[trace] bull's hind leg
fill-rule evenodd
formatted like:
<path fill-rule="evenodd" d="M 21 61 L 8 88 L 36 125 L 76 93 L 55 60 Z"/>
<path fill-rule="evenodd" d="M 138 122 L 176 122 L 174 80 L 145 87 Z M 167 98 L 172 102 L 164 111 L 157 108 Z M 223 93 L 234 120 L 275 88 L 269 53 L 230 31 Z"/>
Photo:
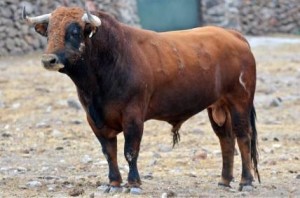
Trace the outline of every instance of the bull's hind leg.
<path fill-rule="evenodd" d="M 252 186 L 253 177 L 252 170 L 252 160 L 254 163 L 254 167 L 257 171 L 257 162 L 256 139 L 256 133 L 255 128 L 251 127 L 252 120 L 251 122 L 251 118 L 250 120 L 252 112 L 251 108 L 255 109 L 249 105 L 245 104 L 241 104 L 241 100 L 234 102 L 230 110 L 231 115 L 232 119 L 232 127 L 233 131 L 237 138 L 237 142 L 240 150 L 242 162 L 242 172 L 240 184 L 240 190 L 243 190 L 243 186 Z M 233 102 L 235 100 L 230 100 Z"/>
<path fill-rule="evenodd" d="M 219 183 L 220 186 L 225 186 L 230 187 L 230 182 L 232 181 L 233 177 L 233 165 L 234 159 L 235 141 L 235 137 L 231 129 L 231 122 L 230 115 L 227 109 L 227 108 L 221 106 L 215 105 L 207 109 L 209 118 L 213 129 L 219 139 L 222 152 L 222 158 L 223 162 L 221 179 Z"/>

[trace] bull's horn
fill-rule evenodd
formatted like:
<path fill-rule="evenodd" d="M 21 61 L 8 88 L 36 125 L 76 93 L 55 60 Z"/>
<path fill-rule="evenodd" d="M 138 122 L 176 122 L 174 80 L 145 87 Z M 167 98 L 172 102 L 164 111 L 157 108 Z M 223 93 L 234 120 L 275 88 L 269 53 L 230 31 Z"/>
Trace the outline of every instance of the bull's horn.
<path fill-rule="evenodd" d="M 85 23 L 90 23 L 97 27 L 99 27 L 101 25 L 101 21 L 100 18 L 94 15 L 92 15 L 87 9 L 87 11 L 82 17 L 82 21 L 87 22 Z"/>
<path fill-rule="evenodd" d="M 28 17 L 26 14 L 25 5 L 23 8 L 22 14 L 22 18 L 28 22 L 28 23 L 33 24 L 48 22 L 49 22 L 49 17 L 50 19 L 51 14 L 46 14 L 35 17 Z"/>

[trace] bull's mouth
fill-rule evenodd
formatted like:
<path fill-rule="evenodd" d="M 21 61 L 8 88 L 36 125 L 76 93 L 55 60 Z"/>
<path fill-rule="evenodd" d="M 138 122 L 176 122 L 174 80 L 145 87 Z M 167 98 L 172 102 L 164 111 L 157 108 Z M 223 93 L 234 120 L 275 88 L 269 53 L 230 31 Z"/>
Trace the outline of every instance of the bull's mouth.
<path fill-rule="evenodd" d="M 52 54 L 43 54 L 42 56 L 42 60 L 41 60 L 43 65 L 45 69 L 52 71 L 58 71 L 63 68 L 64 68 L 64 65 L 61 63 L 60 62 L 58 57 L 56 56 L 58 55 Z"/>

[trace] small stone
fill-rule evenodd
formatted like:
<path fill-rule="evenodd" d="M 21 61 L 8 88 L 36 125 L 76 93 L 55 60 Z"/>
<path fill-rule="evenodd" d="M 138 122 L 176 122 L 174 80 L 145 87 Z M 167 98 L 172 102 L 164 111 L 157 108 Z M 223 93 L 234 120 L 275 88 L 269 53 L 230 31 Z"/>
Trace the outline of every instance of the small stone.
<path fill-rule="evenodd" d="M 71 196 L 78 196 L 83 194 L 84 192 L 84 190 L 80 188 L 75 188 L 71 190 L 70 190 L 68 194 Z"/>
<path fill-rule="evenodd" d="M 279 139 L 276 137 L 274 137 L 273 140 L 277 142 L 279 142 Z"/>
<path fill-rule="evenodd" d="M 169 145 L 168 145 L 163 144 L 159 145 L 159 151 L 162 152 L 170 152 L 172 149 L 173 148 Z"/>
<path fill-rule="evenodd" d="M 152 180 L 153 178 L 152 173 L 149 173 L 145 175 L 144 176 L 143 178 L 148 180 Z"/>
<path fill-rule="evenodd" d="M 250 185 L 245 185 L 247 186 L 242 186 L 241 185 L 240 190 L 245 192 L 249 192 L 254 190 L 254 187 Z"/>
<path fill-rule="evenodd" d="M 161 198 L 168 198 L 168 196 L 166 192 L 164 192 L 163 194 L 162 192 Z"/>
<path fill-rule="evenodd" d="M 12 105 L 12 109 L 19 109 L 21 105 L 20 103 L 15 103 Z"/>
<path fill-rule="evenodd" d="M 62 134 L 62 132 L 58 131 L 60 130 L 54 129 L 51 133 L 52 136 L 55 137 L 60 137 Z"/>
<path fill-rule="evenodd" d="M 88 155 L 84 155 L 81 160 L 82 163 L 87 164 L 93 162 L 93 159 Z"/>
<path fill-rule="evenodd" d="M 296 177 L 296 179 L 300 179 L 300 175 L 299 173 Z"/>
<path fill-rule="evenodd" d="M 51 125 L 45 122 L 40 122 L 36 124 L 36 128 L 49 128 L 50 126 Z"/>
<path fill-rule="evenodd" d="M 135 195 L 141 195 L 142 191 L 141 188 L 133 187 L 130 189 L 130 194 Z"/>
<path fill-rule="evenodd" d="M 21 189 L 28 189 L 27 186 L 23 185 L 19 185 L 18 188 Z"/>
<path fill-rule="evenodd" d="M 281 105 L 282 101 L 282 99 L 278 97 L 274 99 L 273 99 L 270 104 L 270 107 L 279 107 Z"/>
<path fill-rule="evenodd" d="M 38 181 L 31 181 L 26 184 L 26 185 L 31 188 L 35 188 L 43 186 L 42 185 L 42 183 Z"/>
<path fill-rule="evenodd" d="M 68 106 L 74 109 L 79 110 L 81 109 L 81 107 L 80 103 L 76 100 L 72 99 L 68 99 L 67 102 Z"/>
<path fill-rule="evenodd" d="M 157 160 L 153 159 L 149 162 L 148 166 L 153 166 L 157 164 Z"/>
<path fill-rule="evenodd" d="M 64 148 L 60 146 L 58 148 L 57 146 L 55 150 L 63 150 Z"/>

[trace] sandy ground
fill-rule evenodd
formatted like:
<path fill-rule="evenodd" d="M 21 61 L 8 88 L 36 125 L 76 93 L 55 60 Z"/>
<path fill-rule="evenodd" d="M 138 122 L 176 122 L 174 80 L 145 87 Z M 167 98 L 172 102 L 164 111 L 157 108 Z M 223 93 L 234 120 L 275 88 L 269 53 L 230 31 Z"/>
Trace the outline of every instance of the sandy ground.
<path fill-rule="evenodd" d="M 249 192 L 241 192 L 237 191 L 241 170 L 241 162 L 238 153 L 235 158 L 234 173 L 236 180 L 232 185 L 232 189 L 222 189 L 217 186 L 221 170 L 221 158 L 218 140 L 211 128 L 205 111 L 197 115 L 183 125 L 181 132 L 181 143 L 172 150 L 170 127 L 167 123 L 155 121 L 150 121 L 146 123 L 139 161 L 139 168 L 143 183 L 143 190 L 142 197 L 159 197 L 163 196 L 190 197 L 300 197 L 300 66 L 300 44 L 300 38 L 257 38 L 249 37 L 257 62 L 258 77 L 255 104 L 257 108 L 260 158 L 259 168 L 262 180 L 261 184 L 255 183 L 256 188 Z M 88 125 L 85 119 L 85 114 L 78 102 L 74 85 L 68 77 L 58 73 L 45 71 L 40 64 L 40 54 L 33 54 L 22 57 L 7 57 L 0 60 L 0 197 L 70 197 L 75 188 L 84 197 L 104 197 L 96 187 L 107 182 L 107 164 L 101 152 L 101 148 Z M 123 155 L 123 136 L 119 135 L 119 163 L 123 179 L 126 180 L 128 167 Z M 124 197 L 124 193 L 113 196 Z"/>

